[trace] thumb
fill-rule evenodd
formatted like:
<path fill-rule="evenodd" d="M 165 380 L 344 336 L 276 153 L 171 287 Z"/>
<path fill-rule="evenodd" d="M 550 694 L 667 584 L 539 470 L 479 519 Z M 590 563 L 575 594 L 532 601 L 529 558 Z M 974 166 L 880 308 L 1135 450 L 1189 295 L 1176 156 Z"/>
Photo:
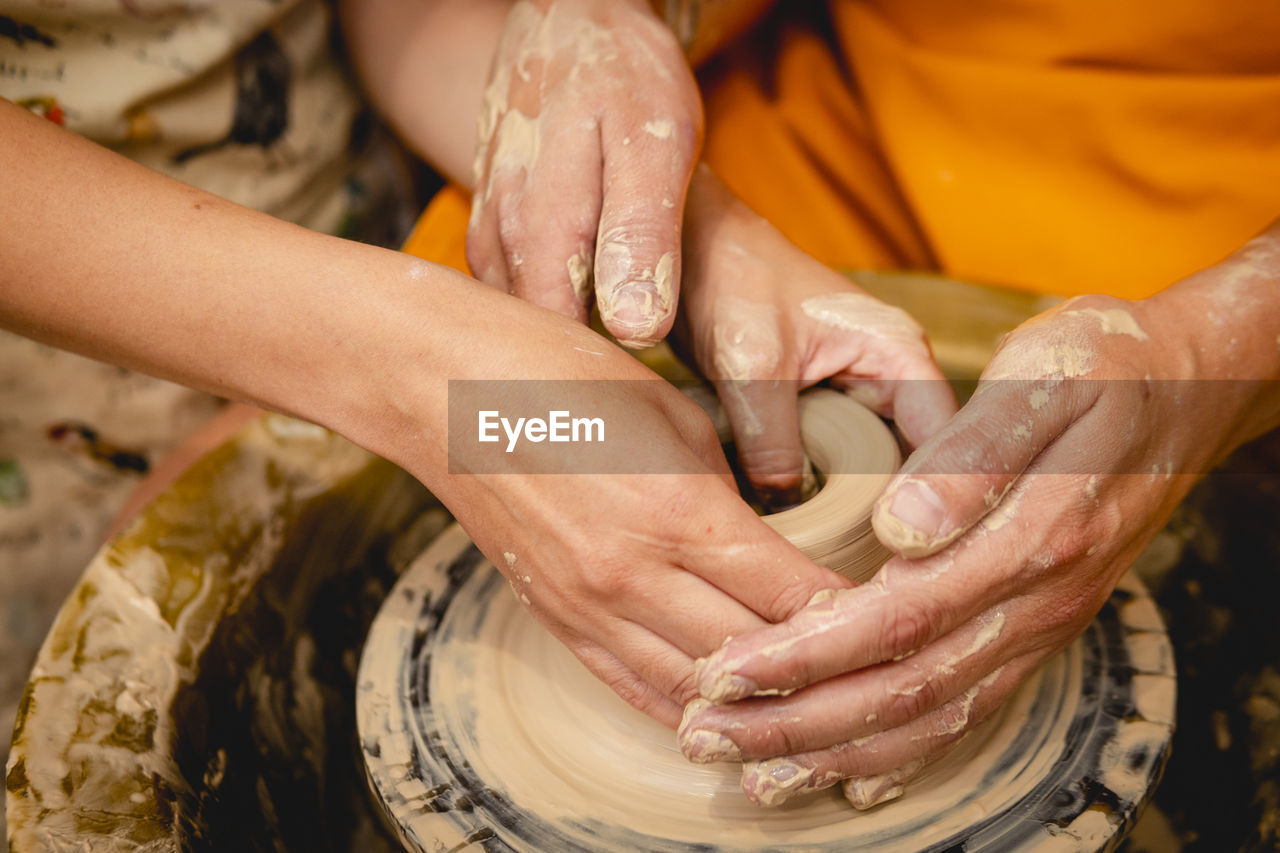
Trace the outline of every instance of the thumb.
<path fill-rule="evenodd" d="M 875 533 L 885 546 L 907 558 L 920 558 L 940 551 L 990 514 L 1002 509 L 1006 515 L 992 517 L 993 526 L 1013 510 L 1005 495 L 1014 482 L 1070 423 L 1077 408 L 1072 389 L 1060 384 L 1052 395 L 1039 383 L 1017 380 L 986 381 L 943 431 L 918 447 L 876 503 L 872 518 Z"/>

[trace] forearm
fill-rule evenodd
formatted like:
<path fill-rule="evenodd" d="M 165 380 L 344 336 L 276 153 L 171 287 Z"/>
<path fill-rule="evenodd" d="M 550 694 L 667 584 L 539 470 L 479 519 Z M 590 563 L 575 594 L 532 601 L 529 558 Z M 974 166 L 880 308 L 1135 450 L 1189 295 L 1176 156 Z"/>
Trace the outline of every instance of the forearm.
<path fill-rule="evenodd" d="M 1171 329 L 1189 329 L 1192 341 L 1188 368 L 1183 369 L 1180 377 L 1220 381 L 1226 412 L 1236 415 L 1224 452 L 1280 426 L 1280 220 L 1219 264 L 1190 276 L 1150 299 L 1168 314 Z"/>
<path fill-rule="evenodd" d="M 406 311 L 418 311 L 415 327 L 440 326 L 439 334 L 422 335 L 409 352 L 428 360 L 448 351 L 446 306 L 459 301 L 445 296 L 468 286 L 462 277 L 397 253 L 332 238 L 265 216 L 159 175 L 0 100 L 0 148 L 6 155 L 0 170 L 0 325 L 38 340 L 215 393 L 320 422 L 358 440 L 374 441 L 363 429 L 391 406 L 383 378 L 391 346 L 405 343 Z"/>
<path fill-rule="evenodd" d="M 342 28 L 356 69 L 372 102 L 407 145 L 452 181 L 470 188 L 478 117 L 489 72 L 507 12 L 514 5 L 513 0 L 436 0 L 427 3 L 408 0 L 341 0 Z"/>

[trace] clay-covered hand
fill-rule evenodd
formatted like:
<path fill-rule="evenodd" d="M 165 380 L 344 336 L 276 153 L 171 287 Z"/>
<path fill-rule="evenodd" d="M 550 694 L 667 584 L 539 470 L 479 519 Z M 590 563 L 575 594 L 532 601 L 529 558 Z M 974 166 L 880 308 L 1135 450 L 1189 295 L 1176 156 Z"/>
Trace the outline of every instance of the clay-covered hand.
<path fill-rule="evenodd" d="M 798 503 L 804 458 L 797 419 L 797 391 L 826 379 L 884 417 L 891 417 L 912 447 L 940 430 L 955 411 L 955 398 L 933 359 L 923 330 L 909 315 L 866 294 L 845 277 L 809 257 L 725 189 L 707 167 L 698 168 L 691 187 L 685 234 L 686 268 L 682 309 L 676 342 L 690 353 L 703 373 L 712 379 L 730 419 L 742 468 L 766 505 L 780 507 Z"/>
<path fill-rule="evenodd" d="M 767 804 L 844 780 L 845 794 L 862 808 L 899 795 L 910 776 L 951 748 L 1003 702 L 1030 672 L 1080 634 L 1107 598 L 1117 580 L 1161 527 L 1196 477 L 1236 445 L 1280 422 L 1272 382 L 1221 381 L 1275 357 L 1276 320 L 1269 315 L 1249 319 L 1244 306 L 1269 297 L 1255 275 L 1247 289 L 1240 282 L 1252 263 L 1244 256 L 1140 303 L 1095 296 L 1075 299 L 1022 325 L 1005 339 L 972 399 L 945 429 L 918 448 L 876 505 L 873 521 L 882 541 L 899 553 L 869 583 L 812 605 L 789 621 L 733 640 L 699 664 L 699 687 L 707 701 L 694 705 L 682 727 L 682 748 L 693 760 L 747 759 L 742 785 L 749 798 Z M 785 697 L 736 702 L 760 691 L 798 689 Z"/>
<path fill-rule="evenodd" d="M 514 594 L 603 681 L 634 706 L 674 728 L 685 703 L 696 696 L 693 661 L 717 648 L 726 637 L 750 631 L 798 612 L 818 590 L 843 584 L 841 577 L 812 563 L 755 515 L 737 493 L 712 423 L 700 407 L 600 335 L 566 318 L 483 289 L 489 298 L 471 309 L 503 331 L 500 343 L 469 354 L 464 372 L 452 373 L 448 392 L 450 433 L 447 478 L 423 476 L 512 585 Z M 536 440 L 526 431 L 513 446 L 505 427 L 490 430 L 500 441 L 479 443 L 478 415 L 491 410 L 515 423 L 517 415 L 547 418 L 550 411 L 602 422 L 589 444 L 585 426 L 577 443 Z"/>
<path fill-rule="evenodd" d="M 643 0 L 522 0 L 509 12 L 490 75 L 479 130 L 471 224 L 467 236 L 469 264 L 480 280 L 584 322 L 595 298 L 605 327 L 624 345 L 643 348 L 659 341 L 669 332 L 676 306 L 680 271 L 680 225 L 688 180 L 696 160 L 702 129 L 701 103 L 695 81 L 676 38 Z"/>

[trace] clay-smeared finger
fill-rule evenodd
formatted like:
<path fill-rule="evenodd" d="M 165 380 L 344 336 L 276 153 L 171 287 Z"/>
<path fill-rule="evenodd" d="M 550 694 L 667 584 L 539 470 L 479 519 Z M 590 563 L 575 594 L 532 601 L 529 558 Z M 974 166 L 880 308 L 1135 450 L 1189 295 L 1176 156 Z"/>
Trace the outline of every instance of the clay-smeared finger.
<path fill-rule="evenodd" d="M 915 447 L 942 428 L 955 410 L 954 396 L 934 360 L 924 330 L 908 313 L 860 291 L 842 290 L 808 297 L 800 305 L 810 332 L 821 344 L 806 369 L 806 380 L 815 381 L 830 376 L 835 387 L 843 389 L 882 416 L 893 418 L 911 445 Z"/>
<path fill-rule="evenodd" d="M 488 286 L 508 292 L 510 288 L 510 271 L 507 265 L 507 258 L 502 246 L 500 202 L 520 197 L 526 176 L 523 170 L 498 174 L 490 172 L 488 166 L 492 154 L 490 146 L 480 150 L 478 162 L 482 164 L 471 202 L 471 213 L 467 231 L 465 248 L 468 266 L 475 277 Z"/>
<path fill-rule="evenodd" d="M 948 546 L 999 505 L 1009 487 L 1077 416 L 1076 405 L 1067 401 L 1072 389 L 1059 386 L 1052 394 L 1023 380 L 985 384 L 944 429 L 915 451 L 875 505 L 872 517 L 875 533 L 886 546 L 910 559 L 934 554 Z"/>
<path fill-rule="evenodd" d="M 770 508 L 783 508 L 800 503 L 804 454 L 800 436 L 797 397 L 802 384 L 794 380 L 797 370 L 793 331 L 783 319 L 781 310 L 770 301 L 749 299 L 732 293 L 723 293 L 711 299 L 696 291 L 685 309 L 699 314 L 699 326 L 708 330 L 697 343 L 697 357 L 714 385 L 731 424 L 741 467 L 763 503 Z"/>
<path fill-rule="evenodd" d="M 817 602 L 791 620 L 735 639 L 697 664 L 700 695 L 716 702 L 733 702 L 763 691 L 794 689 L 922 650 L 966 621 L 1000 607 L 1011 621 L 1010 635 L 1035 637 L 1042 643 L 1064 642 L 1079 632 L 1100 607 L 1114 579 L 1115 566 L 1127 566 L 1144 543 L 1115 511 L 1098 502 L 1093 477 L 1041 473 L 1040 467 L 1057 465 L 1057 455 L 1083 452 L 1086 441 L 1065 437 L 1021 478 L 997 511 L 985 518 L 954 548 L 919 560 L 891 559 L 870 583 Z M 1098 554 L 1098 541 L 1111 543 L 1111 555 Z"/>
<path fill-rule="evenodd" d="M 1020 651 L 1017 638 L 1005 636 L 1007 619 L 1003 608 L 978 616 L 912 656 L 828 678 L 791 694 L 720 705 L 705 701 L 692 714 L 687 707 L 678 741 L 686 757 L 698 764 L 713 761 L 771 758 L 792 753 L 814 751 L 910 722 L 963 693 L 980 677 Z"/>
<path fill-rule="evenodd" d="M 765 507 L 771 510 L 785 509 L 801 502 L 802 482 L 805 458 L 799 426 L 796 382 L 765 379 L 716 383 L 718 392 L 729 416 L 742 469 Z"/>
<path fill-rule="evenodd" d="M 826 750 L 745 763 L 741 788 L 750 801 L 767 806 L 779 805 L 800 794 L 826 788 L 850 778 L 863 778 L 911 771 L 914 762 L 930 763 L 949 751 L 975 726 L 992 714 L 1011 693 L 1035 661 L 1029 657 L 1019 659 L 979 680 L 961 695 L 908 724 L 844 743 Z"/>
<path fill-rule="evenodd" d="M 943 636 L 984 608 L 983 590 L 970 590 L 962 595 L 948 583 L 930 583 L 919 570 L 893 575 L 907 580 L 895 583 L 885 581 L 895 564 L 892 560 L 871 583 L 837 592 L 832 597 L 808 607 L 783 623 L 737 638 L 698 663 L 699 694 L 716 703 L 733 702 L 763 691 L 796 689 L 848 671 L 877 664 L 914 651 Z"/>
<path fill-rule="evenodd" d="M 954 393 L 931 357 L 914 362 L 908 374 L 912 378 L 904 378 L 896 381 L 891 416 L 910 446 L 915 448 L 942 431 L 958 410 Z"/>
<path fill-rule="evenodd" d="M 521 192 L 510 204 L 500 204 L 499 228 L 512 294 L 585 323 L 594 295 L 592 276 L 595 237 L 601 202 L 600 169 L 601 160 L 599 134 L 595 125 L 577 121 L 565 124 L 546 120 L 540 123 L 545 137 L 538 140 L 539 147 L 556 152 L 556 157 L 541 157 L 531 164 Z"/>
<path fill-rule="evenodd" d="M 509 277 L 498 231 L 498 214 L 495 205 L 486 205 L 477 195 L 472 202 L 472 222 L 467 231 L 466 246 L 467 263 L 475 278 L 488 286 L 506 293 L 509 288 Z"/>
<path fill-rule="evenodd" d="M 595 282 L 597 300 L 603 325 L 622 345 L 639 349 L 657 344 L 668 333 L 674 320 L 680 280 L 680 227 L 688 182 L 696 159 L 701 129 L 663 113 L 655 113 L 638 122 L 622 119 L 612 123 L 607 118 L 602 128 L 603 166 L 603 200 L 596 243 Z"/>
<path fill-rule="evenodd" d="M 842 791 L 847 801 L 859 810 L 865 810 L 900 797 L 905 792 L 905 784 L 918 774 L 926 765 L 925 759 L 916 759 L 890 771 L 869 776 L 859 776 L 846 779 L 842 782 Z"/>

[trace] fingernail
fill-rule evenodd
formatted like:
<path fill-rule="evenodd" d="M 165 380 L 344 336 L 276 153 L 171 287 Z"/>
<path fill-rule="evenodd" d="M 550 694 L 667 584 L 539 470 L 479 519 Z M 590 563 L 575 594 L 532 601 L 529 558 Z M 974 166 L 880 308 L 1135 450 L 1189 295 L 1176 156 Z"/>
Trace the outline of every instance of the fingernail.
<path fill-rule="evenodd" d="M 917 480 L 907 479 L 895 494 L 889 512 L 901 522 L 917 531 L 926 538 L 934 538 L 945 517 L 945 506 L 935 491 L 925 483 Z"/>
<path fill-rule="evenodd" d="M 890 502 L 886 512 L 876 512 L 876 531 L 886 546 L 908 557 L 923 556 L 933 552 L 946 537 L 940 529 L 945 521 L 946 508 L 941 499 L 929 485 L 918 480 L 908 478 L 893 492 L 885 497 Z"/>
<path fill-rule="evenodd" d="M 742 788 L 745 794 L 751 801 L 767 806 L 774 806 L 784 802 L 806 786 L 814 772 L 812 768 L 804 767 L 789 759 L 783 758 L 763 760 L 745 763 L 742 778 Z"/>
<path fill-rule="evenodd" d="M 662 304 L 654 282 L 625 282 L 613 290 L 606 301 L 601 306 L 601 319 L 623 346 L 640 347 L 648 346 L 657 342 L 658 337 L 656 330 L 666 315 L 666 308 Z"/>

